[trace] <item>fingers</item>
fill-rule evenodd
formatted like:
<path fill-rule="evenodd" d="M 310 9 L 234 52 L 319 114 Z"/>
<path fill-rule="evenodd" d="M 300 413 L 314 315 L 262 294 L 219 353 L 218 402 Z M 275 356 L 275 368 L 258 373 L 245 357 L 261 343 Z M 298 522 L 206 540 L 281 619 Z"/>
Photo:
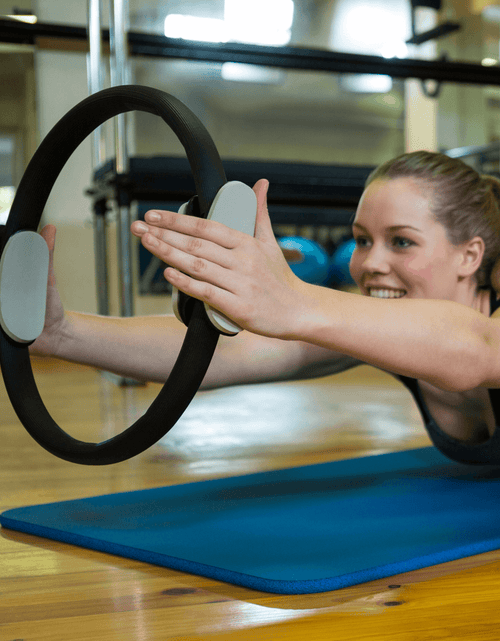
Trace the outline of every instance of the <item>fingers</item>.
<path fill-rule="evenodd" d="M 54 271 L 54 253 L 56 234 L 56 227 L 53 225 L 47 225 L 43 227 L 40 233 L 44 239 L 47 244 L 49 251 L 49 263 L 48 286 L 55 286 L 56 284 L 55 276 Z"/>
<path fill-rule="evenodd" d="M 165 270 L 165 277 L 180 289 L 185 290 L 178 282 L 174 283 L 173 278 L 182 278 L 184 288 L 187 284 L 191 288 L 190 295 L 208 301 L 213 289 L 202 288 L 200 281 L 227 292 L 235 292 L 238 286 L 238 268 L 241 272 L 241 263 L 247 263 L 248 252 L 252 253 L 251 244 L 256 242 L 248 236 L 217 222 L 167 211 L 155 211 L 146 212 L 145 222 L 135 221 L 131 226 L 132 233 L 141 239 L 143 246 L 165 263 L 186 275 L 175 273 L 171 270 Z M 276 244 L 267 209 L 267 194 L 269 183 L 266 179 L 260 179 L 253 188 L 257 198 L 257 211 L 256 237 L 259 232 L 263 240 L 272 240 Z M 199 282 L 189 284 L 188 276 Z M 157 219 L 152 218 L 156 213 Z"/>
<path fill-rule="evenodd" d="M 145 224 L 138 221 L 131 226 L 133 234 L 142 238 L 142 244 L 159 258 L 168 264 L 173 266 L 184 265 L 187 256 L 213 263 L 222 267 L 228 268 L 234 263 L 230 251 L 215 243 L 194 236 L 183 234 L 167 229 L 160 229 L 154 226 Z M 198 273 L 204 270 L 199 268 L 200 263 L 195 261 L 193 269 Z"/>
<path fill-rule="evenodd" d="M 266 179 L 259 179 L 255 184 L 253 188 L 253 190 L 257 197 L 258 202 L 261 195 L 262 194 L 267 195 L 267 193 L 269 185 L 269 181 Z"/>
<path fill-rule="evenodd" d="M 188 252 L 178 248 L 169 243 L 163 242 L 150 234 L 146 234 L 142 240 L 144 246 L 155 255 L 168 265 L 198 280 L 202 280 L 208 283 L 214 284 L 225 289 L 231 290 L 234 283 L 235 278 L 231 271 L 220 264 L 226 262 L 218 256 L 224 252 L 219 248 L 219 255 L 215 254 L 214 261 L 206 256 L 212 252 L 204 253 L 201 248 L 198 252 L 202 256 L 198 256 L 191 248 Z M 227 260 L 228 263 L 232 261 Z"/>
<path fill-rule="evenodd" d="M 274 235 L 267 205 L 267 196 L 269 185 L 269 181 L 266 179 L 261 179 L 254 185 L 253 190 L 257 197 L 257 211 L 255 233 L 255 238 L 262 241 L 267 241 L 274 240 Z"/>
<path fill-rule="evenodd" d="M 245 235 L 240 232 L 236 231 L 221 223 L 193 216 L 189 216 L 170 211 L 153 210 L 146 213 L 144 224 L 149 225 L 148 229 L 141 229 L 139 220 L 132 224 L 131 229 L 135 236 L 140 236 L 147 232 L 151 233 L 161 240 L 168 242 L 166 235 L 162 234 L 159 230 L 166 230 L 209 241 L 227 249 L 232 249 L 240 244 Z M 261 235 L 274 236 L 267 208 L 267 193 L 270 182 L 266 179 L 261 179 L 252 187 L 257 198 L 257 212 L 256 237 L 259 225 Z M 168 235 L 169 240 L 173 240 L 174 236 Z"/>
<path fill-rule="evenodd" d="M 141 238 L 143 246 L 154 255 L 171 267 L 190 276 L 194 279 L 231 291 L 234 286 L 236 277 L 229 268 L 233 265 L 235 260 L 230 251 L 214 243 L 192 236 L 172 231 L 168 229 L 160 229 L 137 221 L 131 225 L 132 232 Z M 173 212 L 161 212 L 161 214 L 168 214 Z"/>
<path fill-rule="evenodd" d="M 200 280 L 190 277 L 187 273 L 182 273 L 176 269 L 169 267 L 164 272 L 165 278 L 174 286 L 188 295 L 204 302 L 232 316 L 236 312 L 237 306 L 237 296 L 232 292 L 217 286 L 205 280 Z"/>
<path fill-rule="evenodd" d="M 201 239 L 215 243 L 219 246 L 229 249 L 233 248 L 238 245 L 241 240 L 242 234 L 218 222 L 206 220 L 206 219 L 175 213 L 177 212 L 155 210 L 146 213 L 145 218 L 145 223 L 150 227 L 149 231 L 166 242 L 166 237 L 159 233 L 155 233 L 155 230 L 167 230 L 188 236 Z M 135 233 L 139 226 L 134 225 L 131 230 Z M 154 219 L 155 215 L 159 216 L 158 220 Z"/>
<path fill-rule="evenodd" d="M 53 225 L 45 225 L 39 234 L 43 237 L 47 244 L 50 252 L 54 251 L 55 242 L 56 234 L 56 227 Z"/>

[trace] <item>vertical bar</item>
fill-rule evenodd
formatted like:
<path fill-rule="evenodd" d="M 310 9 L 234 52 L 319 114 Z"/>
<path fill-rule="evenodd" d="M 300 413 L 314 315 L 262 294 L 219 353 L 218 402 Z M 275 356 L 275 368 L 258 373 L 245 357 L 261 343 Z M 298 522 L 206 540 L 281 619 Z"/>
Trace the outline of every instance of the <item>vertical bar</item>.
<path fill-rule="evenodd" d="M 87 70 L 88 72 L 88 90 L 90 95 L 100 91 L 103 87 L 103 77 L 102 68 L 103 64 L 101 28 L 102 20 L 102 0 L 88 0 L 88 18 L 89 50 Z M 105 147 L 104 128 L 101 124 L 92 134 L 92 149 L 93 169 L 101 165 L 105 159 Z"/>
<path fill-rule="evenodd" d="M 106 215 L 107 208 L 105 203 L 101 201 L 93 201 L 93 220 L 94 242 L 95 270 L 98 315 L 109 315 L 109 282 L 107 260 L 107 238 Z M 102 0 L 88 0 L 88 19 L 89 53 L 87 59 L 88 89 L 90 95 L 103 89 L 103 75 L 102 71 L 103 65 L 101 28 L 102 20 Z M 106 157 L 104 127 L 100 126 L 92 133 L 91 142 L 91 158 L 92 178 L 96 168 L 104 162 Z"/>
<path fill-rule="evenodd" d="M 98 314 L 101 315 L 109 316 L 110 312 L 109 307 L 109 282 L 107 260 L 107 228 L 106 217 L 107 207 L 105 201 L 100 200 L 95 202 L 93 211 L 94 247 L 96 270 L 96 286 L 97 292 Z"/>
<path fill-rule="evenodd" d="M 113 22 L 112 54 L 113 68 L 112 75 L 112 85 L 116 86 L 128 84 L 128 62 L 127 39 L 127 26 L 128 0 L 112 0 L 113 9 L 112 24 Z M 126 114 L 121 114 L 115 118 L 115 137 L 116 169 L 117 173 L 124 173 L 128 171 L 128 157 L 126 127 Z"/>
<path fill-rule="evenodd" d="M 134 309 L 132 273 L 132 249 L 130 229 L 131 220 L 130 203 L 127 194 L 118 193 L 118 208 L 117 231 L 120 291 L 120 316 L 134 316 Z M 112 86 L 128 84 L 127 20 L 128 12 L 128 0 L 112 0 L 110 7 L 111 72 Z M 127 137 L 126 114 L 121 114 L 115 118 L 115 147 L 116 175 L 124 174 L 129 171 L 129 161 L 127 145 Z"/>

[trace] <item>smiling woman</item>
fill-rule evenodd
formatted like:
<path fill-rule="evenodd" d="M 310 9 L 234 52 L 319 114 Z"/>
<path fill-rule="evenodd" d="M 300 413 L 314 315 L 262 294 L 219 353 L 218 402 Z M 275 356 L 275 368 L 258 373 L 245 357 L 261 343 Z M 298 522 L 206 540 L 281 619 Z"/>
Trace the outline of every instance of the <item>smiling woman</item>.
<path fill-rule="evenodd" d="M 351 274 L 363 295 L 329 289 L 302 281 L 292 272 L 274 235 L 267 207 L 268 180 L 260 179 L 254 186 L 257 209 L 254 237 L 217 222 L 169 211 L 148 212 L 144 223 L 132 222 L 131 231 L 150 252 L 168 265 L 163 276 L 180 291 L 211 306 L 245 330 L 234 337 L 222 336 L 201 388 L 210 389 L 232 385 L 307 378 L 332 374 L 366 363 L 390 373 L 410 389 L 422 413 L 427 428 L 435 444 L 449 457 L 474 463 L 500 462 L 500 396 L 497 406 L 491 403 L 500 388 L 500 322 L 490 317 L 498 305 L 494 288 L 487 285 L 497 250 L 496 224 L 499 215 L 494 180 L 476 174 L 460 161 L 428 152 L 413 152 L 381 166 L 370 177 L 358 207 L 353 228 L 357 243 L 351 259 Z M 174 316 L 108 318 L 63 311 L 53 284 L 47 304 L 48 323 L 30 351 L 90 365 L 141 380 L 164 381 L 169 375 L 185 330 Z M 53 255 L 54 233 L 50 226 L 41 231 Z M 450 202 L 443 204 L 442 196 L 447 184 Z M 447 217 L 444 223 L 436 218 L 436 210 Z M 461 207 L 453 214 L 453 203 Z M 54 283 L 53 266 L 49 280 Z"/>
<path fill-rule="evenodd" d="M 485 245 L 482 260 L 474 276 L 478 289 L 488 289 L 492 284 L 491 279 L 494 269 L 494 265 L 500 254 L 500 180 L 493 176 L 479 173 L 459 159 L 454 159 L 443 154 L 419 151 L 399 156 L 378 166 L 368 177 L 365 184 L 365 191 L 376 181 L 392 181 L 399 178 L 413 180 L 413 199 L 408 202 L 404 188 L 400 192 L 401 198 L 398 204 L 400 213 L 408 212 L 408 224 L 415 221 L 407 207 L 428 208 L 431 221 L 444 227 L 447 241 L 457 248 L 472 240 L 476 236 L 482 239 Z M 421 196 L 417 202 L 416 190 Z M 360 224 L 357 216 L 355 224 Z M 495 288 L 500 292 L 500 284 Z"/>
<path fill-rule="evenodd" d="M 476 236 L 466 246 L 457 248 L 447 241 L 444 227 L 433 220 L 428 199 L 410 180 L 376 181 L 368 187 L 360 202 L 355 222 L 367 229 L 367 249 L 357 247 L 351 259 L 351 274 L 363 293 L 368 294 L 368 288 L 402 290 L 409 293 L 400 301 L 376 301 L 307 284 L 296 278 L 285 261 L 272 231 L 266 204 L 266 187 L 261 180 L 255 187 L 258 200 L 257 220 L 254 239 L 205 220 L 202 226 L 197 220 L 171 212 L 162 212 L 160 221 L 152 224 L 146 234 L 133 224 L 132 231 L 142 237 L 146 247 L 169 265 L 164 276 L 180 290 L 211 305 L 250 332 L 281 340 L 299 340 L 339 352 L 397 374 L 416 377 L 447 390 L 470 389 L 483 381 L 485 363 L 487 320 L 479 311 L 481 299 L 475 295 L 474 275 L 481 262 L 484 242 Z M 405 229 L 414 245 L 402 249 L 387 240 L 387 227 L 409 225 L 411 221 L 423 232 Z M 460 370 L 452 365 L 458 362 L 467 366 Z M 457 347 L 456 336 L 462 336 Z"/>
<path fill-rule="evenodd" d="M 408 177 L 372 181 L 365 191 L 359 205 L 353 227 L 356 244 L 351 260 L 350 269 L 352 275 L 364 295 L 375 289 L 387 289 L 404 291 L 409 298 L 453 300 L 474 308 L 478 294 L 478 285 L 475 274 L 482 263 L 485 245 L 481 236 L 474 236 L 466 242 L 455 245 L 449 241 L 446 229 L 433 215 L 429 199 L 414 179 Z"/>
<path fill-rule="evenodd" d="M 499 283 L 497 262 L 500 251 L 500 181 L 493 176 L 481 175 L 462 162 L 441 154 L 421 151 L 402 155 L 380 166 L 368 177 L 353 225 L 356 247 L 351 263 L 351 271 L 365 295 L 384 297 L 398 297 L 395 288 L 400 288 L 401 297 L 456 301 L 486 316 L 497 316 Z M 493 365 L 490 378 L 481 380 L 478 388 L 452 394 L 431 382 L 404 375 L 397 376 L 414 396 L 432 440 L 444 454 L 459 461 L 476 463 L 500 460 L 495 452 L 499 447 L 497 424 L 500 406 L 498 366 Z M 490 362 L 499 363 L 499 322 L 489 323 Z M 461 366 L 457 351 L 455 370 Z"/>
<path fill-rule="evenodd" d="M 171 265 L 164 276 L 181 290 L 216 307 L 254 334 L 304 345 L 305 354 L 314 346 L 347 357 L 346 368 L 363 361 L 394 375 L 412 391 L 432 440 L 445 454 L 457 460 L 480 463 L 500 458 L 500 437 L 495 428 L 496 414 L 484 387 L 491 387 L 492 399 L 500 385 L 500 324 L 489 317 L 497 309 L 496 294 L 491 284 L 491 268 L 499 250 L 499 216 L 495 178 L 479 175 L 462 162 L 431 152 L 413 152 L 383 164 L 369 176 L 352 225 L 356 243 L 349 269 L 363 296 L 329 290 L 297 281 L 285 265 L 270 227 L 263 185 L 257 184 L 258 210 L 255 238 L 242 238 L 223 228 L 192 222 L 171 212 L 161 212 L 161 218 L 143 237 L 143 242 Z M 484 444 L 492 445 L 491 451 L 469 450 Z M 471 418 L 471 406 L 475 408 L 475 418 Z"/>

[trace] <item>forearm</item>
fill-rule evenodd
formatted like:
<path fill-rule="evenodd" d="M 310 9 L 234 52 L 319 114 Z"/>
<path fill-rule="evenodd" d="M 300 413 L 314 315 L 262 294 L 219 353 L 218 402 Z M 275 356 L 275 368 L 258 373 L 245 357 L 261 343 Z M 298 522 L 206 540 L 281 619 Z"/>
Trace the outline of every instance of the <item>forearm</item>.
<path fill-rule="evenodd" d="M 176 359 L 184 337 L 185 329 L 174 317 L 157 316 L 135 317 L 119 317 L 105 316 L 69 311 L 66 315 L 66 321 L 57 350 L 53 355 L 61 359 L 90 366 L 141 381 L 164 382 Z"/>
<path fill-rule="evenodd" d="M 487 350 L 486 341 L 488 318 L 471 308 L 451 301 L 442 300 L 414 299 L 382 300 L 310 285 L 307 289 L 304 305 L 307 309 L 301 318 L 292 338 L 302 340 L 343 353 L 385 370 L 401 375 L 424 380 L 447 391 L 460 391 L 481 385 L 486 367 Z"/>
<path fill-rule="evenodd" d="M 87 365 L 137 380 L 161 383 L 166 381 L 178 356 L 186 331 L 186 327 L 173 316 L 108 317 L 70 311 L 66 313 L 66 322 L 57 351 L 52 355 L 63 360 Z M 304 366 L 303 345 L 255 335 L 248 332 L 242 332 L 234 337 L 221 336 L 211 362 L 200 389 L 205 390 L 232 385 L 287 380 Z"/>

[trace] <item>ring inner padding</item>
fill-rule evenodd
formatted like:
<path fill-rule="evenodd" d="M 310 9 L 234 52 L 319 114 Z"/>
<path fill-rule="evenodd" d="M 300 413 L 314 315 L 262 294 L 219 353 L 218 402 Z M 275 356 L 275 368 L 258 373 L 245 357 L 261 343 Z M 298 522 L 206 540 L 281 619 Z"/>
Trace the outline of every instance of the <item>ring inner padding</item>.
<path fill-rule="evenodd" d="M 49 252 L 48 247 L 43 237 L 32 231 L 23 231 L 15 234 L 9 239 L 0 259 L 0 323 L 5 332 L 14 340 L 24 343 L 32 343 L 42 332 L 44 327 L 49 266 Z"/>

